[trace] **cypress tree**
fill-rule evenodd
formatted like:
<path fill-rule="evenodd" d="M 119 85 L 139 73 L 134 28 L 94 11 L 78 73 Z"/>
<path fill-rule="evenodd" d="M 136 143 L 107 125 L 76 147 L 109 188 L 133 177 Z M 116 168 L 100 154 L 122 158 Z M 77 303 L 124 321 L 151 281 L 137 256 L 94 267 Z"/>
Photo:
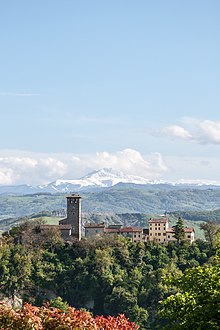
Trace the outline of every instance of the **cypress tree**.
<path fill-rule="evenodd" d="M 174 236 L 176 239 L 178 243 L 178 244 L 185 239 L 184 224 L 183 219 L 180 217 L 179 217 L 177 222 L 175 226 L 173 226 L 174 230 Z"/>

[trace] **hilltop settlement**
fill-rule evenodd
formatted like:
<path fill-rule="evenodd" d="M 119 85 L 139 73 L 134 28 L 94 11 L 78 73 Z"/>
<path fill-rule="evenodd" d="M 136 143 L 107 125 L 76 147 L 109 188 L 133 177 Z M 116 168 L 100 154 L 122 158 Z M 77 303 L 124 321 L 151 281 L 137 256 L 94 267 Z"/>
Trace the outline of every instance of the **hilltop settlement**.
<path fill-rule="evenodd" d="M 112 225 L 106 226 L 104 222 L 98 224 L 89 222 L 85 223 L 84 226 L 85 238 L 93 237 L 93 238 L 105 235 L 120 235 L 126 238 L 130 238 L 134 242 L 148 242 L 167 243 L 172 242 L 177 240 L 174 227 L 169 227 L 169 220 L 167 216 L 162 216 L 159 218 L 150 218 L 148 221 L 148 228 L 134 227 L 130 227 L 119 225 Z M 74 194 L 70 195 L 72 196 L 67 196 L 67 217 L 59 221 L 59 225 L 41 225 L 40 227 L 41 231 L 45 231 L 51 228 L 56 228 L 61 232 L 61 236 L 66 240 L 67 240 L 71 237 L 77 240 L 81 240 L 82 236 L 82 223 L 81 200 L 81 196 Z M 195 233 L 194 228 L 187 228 L 183 228 L 184 234 L 183 239 L 191 244 L 195 239 Z"/>

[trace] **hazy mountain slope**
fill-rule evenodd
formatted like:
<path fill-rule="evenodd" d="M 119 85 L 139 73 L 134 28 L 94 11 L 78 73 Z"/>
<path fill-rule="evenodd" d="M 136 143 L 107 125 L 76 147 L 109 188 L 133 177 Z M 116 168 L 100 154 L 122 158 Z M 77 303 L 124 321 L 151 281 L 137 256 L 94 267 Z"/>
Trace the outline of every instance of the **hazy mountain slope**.
<path fill-rule="evenodd" d="M 210 189 L 202 190 L 192 189 L 176 190 L 152 190 L 144 188 L 129 188 L 115 186 L 98 192 L 85 192 L 81 194 L 82 198 L 82 208 L 83 212 L 90 212 L 95 213 L 99 212 L 104 213 L 137 213 L 158 214 L 166 212 L 173 212 L 179 210 L 188 210 L 197 211 L 218 209 L 220 205 L 220 190 L 214 190 Z M 23 196 L 13 195 L 0 195 L 0 217 L 17 217 L 45 211 L 51 211 L 66 208 L 66 194 L 32 194 Z"/>
<path fill-rule="evenodd" d="M 152 189 L 156 190 L 159 189 L 168 190 L 197 189 L 220 189 L 220 185 L 216 184 L 217 185 L 211 185 L 211 183 L 203 182 L 197 182 L 185 183 L 181 182 L 171 183 L 156 180 L 152 181 L 142 177 L 131 175 L 127 175 L 120 171 L 118 171 L 111 169 L 106 168 L 90 173 L 79 179 L 71 180 L 64 180 L 60 179 L 48 184 L 34 187 L 29 185 L 7 186 L 0 186 L 0 194 L 22 194 L 45 193 L 63 193 L 93 191 L 98 191 L 117 186 L 124 188 L 137 188 Z"/>

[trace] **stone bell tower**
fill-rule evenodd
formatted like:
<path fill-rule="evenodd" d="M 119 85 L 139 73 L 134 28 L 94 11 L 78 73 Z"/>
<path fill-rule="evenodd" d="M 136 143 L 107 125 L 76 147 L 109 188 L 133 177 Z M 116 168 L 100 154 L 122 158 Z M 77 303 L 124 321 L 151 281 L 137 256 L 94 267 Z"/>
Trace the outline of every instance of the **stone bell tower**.
<path fill-rule="evenodd" d="M 71 196 L 67 196 L 67 218 L 60 221 L 59 222 L 60 225 L 71 225 L 72 232 L 72 236 L 78 240 L 81 240 L 81 197 L 78 195 L 72 194 Z"/>

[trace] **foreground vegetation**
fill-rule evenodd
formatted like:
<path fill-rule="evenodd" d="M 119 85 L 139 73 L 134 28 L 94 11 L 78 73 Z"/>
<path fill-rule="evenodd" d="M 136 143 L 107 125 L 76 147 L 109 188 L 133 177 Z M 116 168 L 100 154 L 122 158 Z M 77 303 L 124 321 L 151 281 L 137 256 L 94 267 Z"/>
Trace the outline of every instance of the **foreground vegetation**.
<path fill-rule="evenodd" d="M 30 330 L 34 329 L 39 330 L 84 330 L 101 330 L 105 329 L 123 330 L 138 330 L 139 327 L 125 318 L 123 314 L 116 317 L 109 316 L 106 318 L 102 316 L 92 317 L 91 313 L 81 310 L 77 310 L 74 308 L 68 308 L 68 310 L 64 312 L 61 310 L 56 308 L 43 306 L 39 308 L 26 303 L 23 308 L 19 310 L 14 310 L 6 304 L 0 304 L 0 325 L 4 327 L 2 330 Z"/>
<path fill-rule="evenodd" d="M 200 240 L 191 245 L 181 241 L 177 244 L 173 243 L 167 245 L 136 243 L 117 237 L 107 237 L 94 240 L 83 240 L 79 242 L 64 243 L 58 233 L 52 229 L 45 234 L 40 234 L 37 222 L 28 222 L 11 230 L 10 235 L 5 235 L 0 252 L 0 271 L 1 293 L 11 298 L 12 303 L 16 296 L 22 297 L 23 301 L 39 306 L 48 301 L 56 302 L 55 307 L 65 308 L 69 305 L 79 309 L 84 307 L 95 315 L 112 315 L 125 314 L 126 318 L 140 325 L 140 329 L 161 329 L 167 325 L 172 329 L 177 329 L 183 319 L 183 314 L 178 314 L 182 303 L 192 314 L 198 304 L 202 307 L 210 308 L 214 311 L 214 303 L 219 297 L 219 272 L 217 272 L 219 265 L 216 258 L 217 240 L 204 242 Z M 199 291 L 200 295 L 196 295 L 197 279 L 201 286 Z M 208 329 L 217 329 L 214 322 L 212 328 L 210 324 Z M 208 286 L 207 290 L 202 291 L 202 285 Z M 187 329 L 188 324 L 185 319 L 186 326 L 179 329 Z M 56 304 L 60 298 L 60 306 Z"/>

